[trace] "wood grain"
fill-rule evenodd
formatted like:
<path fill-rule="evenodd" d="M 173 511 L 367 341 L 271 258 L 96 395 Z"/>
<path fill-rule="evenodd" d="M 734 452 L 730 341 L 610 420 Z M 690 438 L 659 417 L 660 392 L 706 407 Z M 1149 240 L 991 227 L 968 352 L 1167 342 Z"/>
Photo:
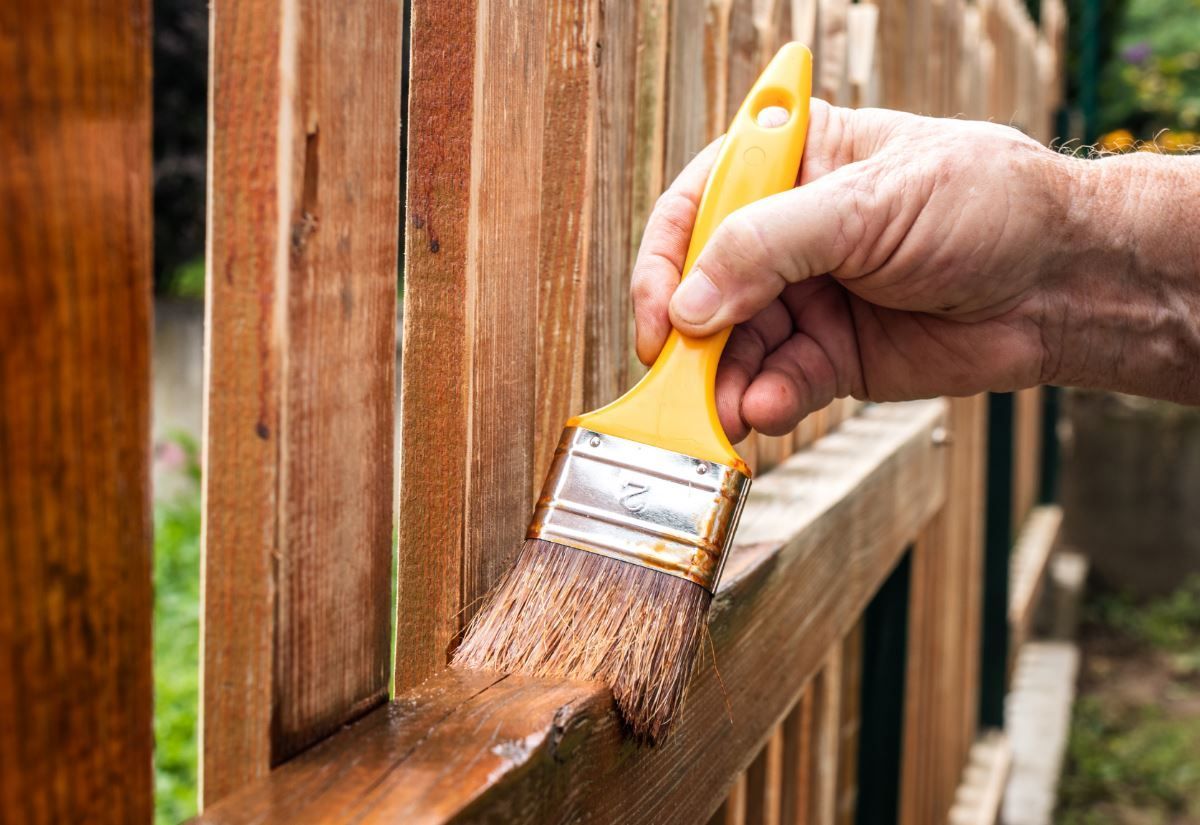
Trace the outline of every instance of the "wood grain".
<path fill-rule="evenodd" d="M 401 373 L 401 431 L 396 640 L 394 681 L 397 692 L 410 688 L 444 667 L 461 624 L 463 540 L 468 508 L 464 489 L 470 457 L 470 342 L 468 338 L 471 248 L 470 227 L 472 163 L 476 60 L 476 3 L 442 3 L 435 0 L 414 0 L 411 6 L 405 245 L 404 334 Z"/>
<path fill-rule="evenodd" d="M 462 688 L 461 679 L 487 676 L 446 673 L 429 681 L 422 691 L 461 691 L 451 711 L 416 731 L 392 710 L 385 710 L 293 760 L 257 785 L 206 812 L 199 822 L 291 822 L 303 819 L 428 822 L 491 819 L 513 822 L 559 822 L 587 815 L 599 821 L 693 822 L 706 820 L 717 807 L 731 777 L 741 770 L 826 658 L 826 651 L 853 628 L 867 601 L 930 515 L 942 505 L 946 489 L 930 432 L 943 421 L 943 401 L 874 407 L 756 482 L 739 541 L 714 604 L 709 631 L 730 707 L 710 666 L 699 667 L 680 726 L 663 748 L 632 748 L 619 729 L 608 692 L 598 685 L 507 678 L 478 692 Z M 399 706 L 420 708 L 428 699 L 401 696 Z M 410 748 L 391 747 L 394 741 L 417 742 Z"/>
<path fill-rule="evenodd" d="M 1009 594 L 1010 598 L 1009 609 L 1010 640 L 1009 649 L 1009 671 L 1010 679 L 1019 656 L 1021 647 L 1032 635 L 1036 609 L 1044 587 L 1049 561 L 1058 548 L 1063 517 L 1062 508 L 1056 505 L 1041 505 L 1031 510 L 1015 542 L 1011 561 Z"/>
<path fill-rule="evenodd" d="M 593 123 L 593 190 L 587 266 L 587 289 L 582 408 L 592 410 L 614 399 L 631 384 L 630 360 L 637 360 L 631 346 L 633 333 L 629 289 L 632 256 L 633 184 L 636 107 L 637 29 L 638 4 L 619 0 L 599 0 L 596 17 L 595 50 L 597 98 Z"/>
<path fill-rule="evenodd" d="M 1014 427 L 1013 481 L 1014 485 L 1012 522 L 1014 532 L 1019 530 L 1035 504 L 1039 496 L 1042 447 L 1042 391 L 1040 386 L 1019 391 L 1015 394 Z"/>
<path fill-rule="evenodd" d="M 402 446 L 399 583 L 396 689 L 413 686 L 443 667 L 460 630 L 520 547 L 533 496 L 537 390 L 538 311 L 545 79 L 546 7 L 495 3 L 463 7 L 417 1 L 413 11 L 414 70 L 410 82 L 409 234 L 411 297 L 406 296 L 402 399 Z"/>
<path fill-rule="evenodd" d="M 467 510 L 464 534 L 461 619 L 468 622 L 483 597 L 511 563 L 523 538 L 533 499 L 536 359 L 537 317 L 543 109 L 545 72 L 543 51 L 528 44 L 545 44 L 545 9 L 540 6 L 490 3 L 479 6 L 472 152 L 468 313 L 470 368 L 468 478 L 464 493 Z M 404 552 L 420 552 L 412 545 Z"/>
<path fill-rule="evenodd" d="M 670 29 L 669 0 L 637 0 L 637 41 L 635 67 L 634 117 L 630 202 L 630 260 L 635 260 L 645 226 L 654 205 L 664 188 L 668 48 Z M 638 361 L 630 338 L 629 376 L 634 379 L 645 371 Z"/>
<path fill-rule="evenodd" d="M 150 3 L 139 0 L 98 4 L 73 0 L 51 4 L 20 1 L 0 7 L 0 216 L 0 410 L 0 704 L 0 821 L 16 823 L 147 822 L 152 818 L 151 531 L 149 498 L 151 230 L 151 168 Z"/>
<path fill-rule="evenodd" d="M 808 821 L 816 825 L 831 825 L 838 821 L 839 788 L 849 787 L 843 771 L 843 738 L 845 721 L 843 704 L 845 658 L 844 653 L 845 643 L 840 641 L 832 645 L 821 668 L 809 689 L 812 697 L 811 770 Z"/>
<path fill-rule="evenodd" d="M 813 787 L 812 780 L 814 720 L 812 682 L 783 723 L 784 744 L 781 769 L 784 792 L 779 820 L 785 825 L 806 825 L 810 820 Z"/>
<path fill-rule="evenodd" d="M 706 0 L 702 3 L 675 2 L 671 4 L 668 87 L 664 179 L 673 180 L 690 160 L 708 143 L 723 133 L 727 126 L 728 33 L 732 0 Z"/>
<path fill-rule="evenodd" d="M 594 120 L 597 104 L 595 30 L 598 0 L 553 0 L 547 3 L 545 22 L 545 77 L 538 271 L 534 450 L 530 497 L 538 496 L 567 418 L 583 411 L 585 327 L 593 190 L 596 171 L 593 160 L 595 138 Z M 602 306 L 613 306 L 610 294 L 603 294 L 593 302 Z"/>
<path fill-rule="evenodd" d="M 900 806 L 902 824 L 944 820 L 951 806 L 963 763 L 976 734 L 973 707 L 977 706 L 978 622 L 981 611 L 979 582 L 982 578 L 982 531 L 976 515 L 983 506 L 982 450 L 983 424 L 979 411 L 986 405 L 982 396 L 951 400 L 948 425 L 941 438 L 950 491 L 945 509 L 930 522 L 913 549 Z"/>
<path fill-rule="evenodd" d="M 349 11 L 308 0 L 277 5 L 218 3 L 213 17 L 206 417 L 202 797 L 210 803 L 385 700 L 388 682 L 395 328 L 398 200 L 400 6 L 387 0 L 372 0 Z"/>
<path fill-rule="evenodd" d="M 746 801 L 745 822 L 749 825 L 779 825 L 784 788 L 783 767 L 784 739 L 782 724 L 775 728 L 767 742 L 746 772 Z"/>

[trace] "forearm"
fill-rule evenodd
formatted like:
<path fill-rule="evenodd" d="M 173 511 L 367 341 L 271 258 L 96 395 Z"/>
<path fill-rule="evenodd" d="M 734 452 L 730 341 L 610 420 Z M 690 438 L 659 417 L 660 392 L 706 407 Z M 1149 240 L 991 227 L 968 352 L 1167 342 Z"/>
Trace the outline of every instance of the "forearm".
<path fill-rule="evenodd" d="M 1068 184 L 1063 224 L 1059 229 L 1061 254 L 1048 277 L 1055 286 L 1046 293 L 1044 316 L 1046 363 L 1043 377 L 1051 383 L 1102 388 L 1190 403 L 1200 403 L 1200 158 L 1170 157 L 1142 153 L 1091 161 L 1065 160 Z"/>

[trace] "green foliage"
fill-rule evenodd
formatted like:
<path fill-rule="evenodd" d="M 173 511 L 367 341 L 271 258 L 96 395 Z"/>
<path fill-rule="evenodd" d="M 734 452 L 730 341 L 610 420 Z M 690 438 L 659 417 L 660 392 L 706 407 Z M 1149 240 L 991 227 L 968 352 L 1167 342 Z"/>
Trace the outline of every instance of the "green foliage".
<path fill-rule="evenodd" d="M 1151 139 L 1161 130 L 1194 130 L 1200 127 L 1200 0 L 1129 0 L 1117 33 L 1114 51 L 1106 62 L 1101 81 L 1101 132 L 1126 128 L 1139 139 Z"/>
<path fill-rule="evenodd" d="M 1123 635 L 1164 652 L 1186 654 L 1194 651 L 1200 641 L 1200 576 L 1193 576 L 1174 592 L 1164 597 L 1140 605 L 1131 598 L 1121 595 L 1108 595 L 1100 597 L 1088 610 L 1088 619 L 1112 629 Z"/>
<path fill-rule="evenodd" d="M 1185 814 L 1200 815 L 1200 719 L 1183 720 L 1167 716 L 1156 706 L 1116 707 L 1097 697 L 1082 697 L 1076 702 L 1067 757 L 1069 767 L 1059 787 L 1059 815 L 1056 821 L 1062 825 L 1107 825 L 1115 820 L 1110 806 L 1127 806 L 1145 814 L 1158 813 L 1164 822 Z"/>
<path fill-rule="evenodd" d="M 162 287 L 163 293 L 176 297 L 203 300 L 205 292 L 205 262 L 203 256 L 191 260 L 177 268 L 166 277 Z"/>
<path fill-rule="evenodd" d="M 1200 717 L 1194 709 L 1200 705 L 1200 576 L 1195 576 L 1167 596 L 1140 604 L 1123 595 L 1101 595 L 1087 606 L 1086 618 L 1089 637 L 1101 639 L 1100 650 L 1085 654 L 1090 677 L 1085 679 L 1085 692 L 1075 703 L 1065 769 L 1059 788 L 1059 805 L 1055 821 L 1061 825 L 1108 825 L 1112 823 L 1173 823 L 1200 819 Z M 1130 684 L 1140 687 L 1130 693 Z"/>
<path fill-rule="evenodd" d="M 173 825 L 196 813 L 198 684 L 199 648 L 200 501 L 198 485 L 171 500 L 155 502 L 154 510 L 154 641 L 156 825 Z M 176 436 L 173 440 L 184 449 L 187 459 L 184 472 L 198 483 L 199 473 L 196 444 L 187 436 Z"/>

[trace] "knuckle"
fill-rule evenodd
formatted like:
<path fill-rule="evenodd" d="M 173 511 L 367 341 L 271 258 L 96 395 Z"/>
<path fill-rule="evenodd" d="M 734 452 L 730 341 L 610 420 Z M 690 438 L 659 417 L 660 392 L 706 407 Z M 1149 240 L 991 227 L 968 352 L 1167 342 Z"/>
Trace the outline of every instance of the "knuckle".
<path fill-rule="evenodd" d="M 668 189 L 657 198 L 653 211 L 661 223 L 663 231 L 675 239 L 686 239 L 690 237 L 695 216 L 696 206 L 689 198 L 673 189 Z"/>

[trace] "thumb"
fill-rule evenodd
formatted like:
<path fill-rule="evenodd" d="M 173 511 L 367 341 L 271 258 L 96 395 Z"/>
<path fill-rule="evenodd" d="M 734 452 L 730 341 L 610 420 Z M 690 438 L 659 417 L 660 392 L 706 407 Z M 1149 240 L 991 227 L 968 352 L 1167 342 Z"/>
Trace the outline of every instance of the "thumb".
<path fill-rule="evenodd" d="M 869 226 L 876 225 L 881 208 L 886 224 L 886 210 L 878 202 L 859 163 L 847 165 L 808 184 L 762 199 L 732 213 L 721 223 L 699 255 L 694 266 L 675 291 L 670 302 L 670 322 L 683 333 L 693 337 L 706 336 L 751 318 L 772 302 L 787 285 L 826 273 L 837 272 L 863 243 Z"/>

